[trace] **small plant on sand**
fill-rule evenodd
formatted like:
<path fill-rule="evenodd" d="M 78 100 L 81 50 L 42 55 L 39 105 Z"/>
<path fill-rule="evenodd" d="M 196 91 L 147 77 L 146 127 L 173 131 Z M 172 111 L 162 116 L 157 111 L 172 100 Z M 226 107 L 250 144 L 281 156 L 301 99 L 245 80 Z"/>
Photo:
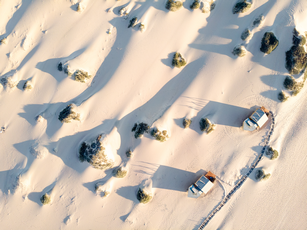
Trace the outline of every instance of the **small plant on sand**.
<path fill-rule="evenodd" d="M 241 39 L 244 41 L 249 40 L 251 38 L 252 34 L 252 32 L 247 28 L 242 32 L 241 37 Z"/>
<path fill-rule="evenodd" d="M 283 84 L 285 88 L 292 91 L 292 95 L 295 96 L 300 92 L 304 85 L 304 82 L 298 82 L 291 76 L 287 76 L 285 79 Z"/>
<path fill-rule="evenodd" d="M 215 129 L 216 125 L 211 123 L 211 121 L 207 118 L 201 118 L 200 123 L 199 121 L 200 126 L 200 130 L 203 132 L 206 132 L 208 134 L 210 133 Z"/>
<path fill-rule="evenodd" d="M 183 5 L 183 3 L 181 1 L 177 0 L 178 1 L 174 0 L 167 0 L 166 5 L 165 4 L 166 9 L 167 9 L 174 12 L 175 11 L 179 10 Z"/>
<path fill-rule="evenodd" d="M 1 46 L 3 44 L 7 44 L 7 38 L 5 37 L 4 39 L 3 37 L 0 41 Z"/>
<path fill-rule="evenodd" d="M 288 100 L 289 96 L 285 96 L 287 95 L 282 91 L 278 94 L 278 100 L 281 100 L 279 101 L 284 102 Z"/>
<path fill-rule="evenodd" d="M 32 89 L 33 87 L 30 81 L 26 81 L 24 85 L 23 84 L 23 89 L 26 91 L 28 91 Z"/>
<path fill-rule="evenodd" d="M 140 22 L 139 28 L 141 32 L 144 32 L 145 30 L 145 24 L 141 23 Z"/>
<path fill-rule="evenodd" d="M 132 158 L 133 154 L 131 150 L 129 149 L 130 150 L 126 151 L 126 154 L 127 158 Z"/>
<path fill-rule="evenodd" d="M 46 205 L 50 203 L 51 201 L 51 200 L 50 196 L 46 193 L 40 198 L 41 203 L 44 205 Z"/>
<path fill-rule="evenodd" d="M 244 46 L 240 45 L 237 46 L 233 48 L 235 49 L 233 49 L 232 54 L 236 56 L 241 57 L 245 56 L 247 52 Z"/>
<path fill-rule="evenodd" d="M 151 202 L 152 196 L 152 195 L 144 190 L 144 189 L 139 188 L 137 194 L 137 198 L 141 204 L 142 203 L 145 204 L 149 202 L 150 200 Z"/>
<path fill-rule="evenodd" d="M 80 114 L 76 112 L 75 111 L 76 106 L 73 104 L 69 104 L 66 108 L 61 111 L 58 118 L 62 123 L 69 123 L 73 120 L 75 120 L 80 121 Z"/>
<path fill-rule="evenodd" d="M 186 65 L 186 61 L 182 56 L 180 53 L 176 52 L 174 55 L 172 62 L 172 65 L 175 67 L 179 68 Z"/>
<path fill-rule="evenodd" d="M 63 63 L 61 61 L 58 65 L 58 69 L 59 71 L 63 71 Z"/>
<path fill-rule="evenodd" d="M 98 182 L 98 183 L 95 184 L 95 191 L 98 196 L 98 194 L 101 195 L 102 197 L 106 197 L 110 195 L 110 191 L 106 190 L 103 188 L 104 186 Z"/>
<path fill-rule="evenodd" d="M 137 17 L 135 17 L 131 19 L 129 24 L 128 27 L 128 28 L 132 27 L 136 27 L 135 26 L 137 23 Z"/>
<path fill-rule="evenodd" d="M 77 70 L 74 74 L 74 79 L 77 81 L 84 83 L 86 82 L 86 80 L 90 79 L 92 76 L 88 74 L 88 72 L 81 70 Z"/>
<path fill-rule="evenodd" d="M 183 126 L 185 129 L 189 127 L 191 125 L 192 121 L 191 119 L 185 118 L 183 120 Z"/>
<path fill-rule="evenodd" d="M 265 52 L 263 53 L 269 54 L 273 51 L 275 50 L 279 43 L 278 39 L 276 37 L 273 32 L 266 32 L 263 37 L 261 43 L 260 51 Z"/>
<path fill-rule="evenodd" d="M 256 180 L 260 181 L 262 180 L 266 180 L 270 178 L 271 174 L 269 173 L 266 174 L 264 170 L 263 169 L 259 169 L 255 172 L 255 176 Z"/>
<path fill-rule="evenodd" d="M 155 136 L 155 139 L 161 142 L 165 142 L 169 137 L 166 130 L 160 131 L 159 129 L 155 128 L 153 128 L 151 132 L 151 134 L 154 138 Z"/>
<path fill-rule="evenodd" d="M 246 0 L 239 0 L 234 6 L 232 10 L 233 14 L 243 13 L 247 11 L 251 8 L 252 3 L 250 1 Z"/>
<path fill-rule="evenodd" d="M 256 27 L 257 27 L 262 24 L 263 20 L 264 22 L 264 17 L 262 14 L 260 15 L 256 18 L 255 19 L 253 22 L 253 26 Z"/>
<path fill-rule="evenodd" d="M 136 133 L 134 134 L 135 138 L 139 138 L 143 136 L 144 133 L 148 133 L 150 126 L 145 123 L 141 122 L 143 123 L 135 123 L 131 131 Z"/>
<path fill-rule="evenodd" d="M 194 0 L 194 1 L 190 7 L 190 8 L 194 10 L 194 9 L 198 9 L 200 6 L 200 2 L 198 0 Z"/>
<path fill-rule="evenodd" d="M 126 171 L 123 167 L 119 167 L 113 170 L 113 175 L 118 178 L 124 178 L 127 174 L 127 169 Z"/>
<path fill-rule="evenodd" d="M 269 147 L 266 153 L 267 156 L 272 160 L 276 159 L 279 155 L 278 151 L 274 149 L 271 147 Z"/>

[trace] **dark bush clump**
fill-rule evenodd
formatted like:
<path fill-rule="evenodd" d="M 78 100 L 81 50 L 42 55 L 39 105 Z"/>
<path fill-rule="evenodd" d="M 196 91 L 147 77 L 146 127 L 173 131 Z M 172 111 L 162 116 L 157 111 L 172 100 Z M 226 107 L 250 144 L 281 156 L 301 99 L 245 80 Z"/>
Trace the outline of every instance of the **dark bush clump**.
<path fill-rule="evenodd" d="M 179 68 L 186 65 L 186 61 L 182 56 L 180 53 L 176 52 L 174 55 L 172 62 L 172 65 L 178 68 Z"/>
<path fill-rule="evenodd" d="M 132 27 L 136 27 L 135 26 L 137 23 L 137 17 L 135 17 L 131 19 L 129 24 L 128 27 L 128 28 Z"/>
<path fill-rule="evenodd" d="M 271 174 L 269 173 L 266 174 L 264 170 L 263 169 L 259 169 L 255 172 L 255 176 L 256 180 L 260 181 L 261 180 L 266 180 L 270 178 Z"/>
<path fill-rule="evenodd" d="M 279 99 L 282 103 L 283 102 L 287 101 L 289 97 L 287 96 L 286 95 L 282 90 L 278 95 L 278 101 Z"/>
<path fill-rule="evenodd" d="M 40 198 L 41 203 L 44 205 L 48 204 L 52 201 L 51 200 L 50 196 L 46 193 Z"/>
<path fill-rule="evenodd" d="M 69 123 L 73 120 L 77 120 L 80 121 L 80 114 L 75 112 L 74 110 L 75 106 L 72 104 L 69 105 L 64 109 L 60 112 L 58 119 L 63 123 Z"/>
<path fill-rule="evenodd" d="M 167 0 L 166 5 L 165 7 L 167 7 L 165 8 L 171 11 L 176 11 L 180 9 L 182 7 L 183 3 L 180 1 L 171 0 Z"/>
<path fill-rule="evenodd" d="M 261 46 L 260 51 L 265 52 L 263 53 L 269 54 L 273 51 L 275 50 L 279 43 L 278 39 L 276 37 L 273 32 L 266 32 L 263 37 L 261 42 Z"/>
<path fill-rule="evenodd" d="M 145 123 L 141 122 L 143 123 L 136 124 L 138 123 L 135 123 L 132 129 L 132 132 L 135 132 L 135 138 L 139 138 L 143 136 L 144 133 L 148 133 L 150 126 Z"/>
<path fill-rule="evenodd" d="M 163 130 L 162 132 L 156 128 L 153 128 L 151 132 L 151 134 L 154 138 L 155 136 L 155 139 L 161 142 L 162 142 L 166 141 L 169 137 L 166 130 Z"/>
<path fill-rule="evenodd" d="M 298 82 L 291 76 L 287 76 L 285 79 L 283 84 L 286 89 L 291 90 L 293 95 L 295 96 L 300 92 L 304 85 L 304 82 Z"/>
<path fill-rule="evenodd" d="M 145 204 L 149 202 L 152 198 L 151 194 L 150 194 L 145 191 L 144 190 L 144 189 L 139 188 L 138 192 L 137 193 L 137 198 L 141 204 L 142 203 Z"/>
<path fill-rule="evenodd" d="M 211 133 L 215 128 L 215 125 L 211 123 L 209 119 L 207 118 L 201 118 L 200 123 L 199 121 L 201 131 L 204 132 L 205 130 L 207 134 Z"/>
<path fill-rule="evenodd" d="M 279 154 L 277 150 L 275 150 L 271 147 L 269 147 L 266 153 L 268 157 L 270 157 L 271 160 L 273 160 L 277 158 Z"/>
<path fill-rule="evenodd" d="M 194 9 L 198 9 L 200 6 L 200 2 L 198 0 L 194 0 L 194 1 L 190 7 L 190 8 L 194 10 Z"/>
<path fill-rule="evenodd" d="M 244 46 L 240 45 L 237 46 L 233 48 L 235 49 L 233 49 L 232 54 L 236 56 L 241 57 L 245 56 L 247 52 Z"/>
<path fill-rule="evenodd" d="M 239 0 L 235 5 L 233 8 L 232 13 L 233 11 L 233 14 L 243 13 L 249 10 L 250 9 L 252 4 L 246 0 Z"/>
<path fill-rule="evenodd" d="M 60 62 L 58 65 L 58 69 L 59 71 L 63 71 L 63 64 Z"/>
<path fill-rule="evenodd" d="M 131 156 L 133 155 L 131 150 L 127 150 L 129 151 L 126 151 L 126 156 L 129 158 L 133 157 Z"/>
<path fill-rule="evenodd" d="M 264 16 L 262 15 L 260 15 L 256 18 L 255 19 L 253 22 L 253 26 L 255 27 L 258 27 L 263 21 L 264 20 Z"/>
<path fill-rule="evenodd" d="M 244 41 L 251 37 L 251 31 L 247 28 L 242 32 L 241 37 L 241 39 Z"/>
<path fill-rule="evenodd" d="M 190 120 L 192 119 L 184 118 L 183 121 L 183 126 L 185 129 L 189 127 L 192 121 Z"/>
<path fill-rule="evenodd" d="M 113 170 L 113 172 L 114 176 L 118 178 L 124 178 L 127 174 L 127 169 L 126 171 L 123 167 L 119 167 Z"/>
<path fill-rule="evenodd" d="M 303 46 L 292 46 L 290 50 L 286 52 L 286 68 L 289 72 L 291 74 L 298 74 L 305 68 L 307 63 L 307 59 L 305 50 Z"/>

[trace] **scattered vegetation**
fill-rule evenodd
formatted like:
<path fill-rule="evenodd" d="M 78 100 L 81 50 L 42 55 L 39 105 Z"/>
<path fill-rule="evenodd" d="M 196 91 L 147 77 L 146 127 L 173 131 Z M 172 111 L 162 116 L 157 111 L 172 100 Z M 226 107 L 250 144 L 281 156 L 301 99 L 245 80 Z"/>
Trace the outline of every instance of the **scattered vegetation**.
<path fill-rule="evenodd" d="M 155 139 L 161 142 L 165 142 L 169 137 L 166 130 L 163 130 L 162 132 L 156 128 L 153 128 L 151 132 L 151 134 L 154 138 L 155 136 Z"/>
<path fill-rule="evenodd" d="M 248 40 L 250 39 L 252 35 L 251 31 L 247 28 L 242 32 L 241 37 L 241 38 L 243 41 Z"/>
<path fill-rule="evenodd" d="M 194 0 L 194 1 L 190 7 L 190 8 L 194 10 L 194 9 L 198 9 L 200 7 L 200 3 L 199 0 Z"/>
<path fill-rule="evenodd" d="M 91 164 L 94 168 L 104 170 L 113 167 L 114 163 L 105 153 L 105 149 L 102 145 L 102 141 L 103 137 L 102 135 L 99 135 L 92 143 L 88 144 L 84 142 L 82 143 L 80 148 L 79 151 L 79 159 L 81 162 L 86 161 Z"/>
<path fill-rule="evenodd" d="M 150 200 L 151 202 L 152 196 L 151 194 L 146 192 L 144 189 L 139 188 L 138 192 L 137 193 L 137 198 L 141 204 L 142 203 L 145 204 L 149 202 Z"/>
<path fill-rule="evenodd" d="M 139 28 L 141 32 L 144 32 L 145 30 L 145 25 L 142 23 L 140 23 Z"/>
<path fill-rule="evenodd" d="M 233 49 L 232 54 L 236 56 L 241 57 L 245 56 L 247 52 L 244 46 L 240 45 L 237 46 L 233 48 L 235 49 Z"/>
<path fill-rule="evenodd" d="M 204 131 L 208 134 L 212 132 L 215 129 L 216 125 L 211 123 L 211 121 L 207 118 L 201 118 L 200 123 L 199 121 L 201 131 L 204 132 Z"/>
<path fill-rule="evenodd" d="M 232 10 L 233 14 L 243 13 L 247 11 L 251 8 L 251 4 L 252 5 L 250 1 L 244 0 L 239 0 L 234 6 Z"/>
<path fill-rule="evenodd" d="M 75 112 L 75 110 L 74 112 L 76 106 L 73 104 L 69 104 L 66 108 L 61 111 L 58 118 L 62 123 L 69 123 L 73 120 L 77 120 L 80 121 L 80 114 Z"/>
<path fill-rule="evenodd" d="M 126 155 L 128 158 L 132 158 L 133 154 L 131 150 L 129 149 L 130 150 L 126 151 Z"/>
<path fill-rule="evenodd" d="M 114 176 L 118 178 L 124 178 L 127 174 L 127 169 L 126 171 L 123 167 L 119 167 L 113 170 L 113 172 Z"/>
<path fill-rule="evenodd" d="M 186 61 L 182 56 L 180 53 L 176 52 L 174 55 L 172 62 L 172 65 L 175 67 L 179 68 L 186 65 Z"/>
<path fill-rule="evenodd" d="M 23 89 L 26 90 L 31 90 L 33 87 L 30 81 L 26 81 L 23 86 Z"/>
<path fill-rule="evenodd" d="M 264 170 L 263 169 L 259 169 L 255 172 L 255 176 L 256 180 L 260 181 L 262 180 L 266 180 L 270 178 L 271 174 L 269 173 L 266 174 Z"/>
<path fill-rule="evenodd" d="M 185 118 L 183 120 L 183 126 L 185 129 L 189 127 L 191 125 L 192 121 L 191 119 Z"/>
<path fill-rule="evenodd" d="M 301 90 L 303 88 L 304 84 L 304 82 L 297 82 L 294 78 L 293 76 L 287 76 L 285 79 L 283 84 L 285 88 L 291 91 L 292 91 L 292 95 L 296 96 Z"/>
<path fill-rule="evenodd" d="M 91 78 L 91 75 L 88 74 L 88 72 L 81 70 L 77 70 L 74 74 L 74 78 L 75 80 L 80 82 L 85 83 L 86 81 L 87 80 Z"/>
<path fill-rule="evenodd" d="M 51 200 L 50 196 L 46 193 L 40 198 L 41 203 L 44 205 L 46 205 L 50 203 L 51 201 Z"/>
<path fill-rule="evenodd" d="M 264 20 L 264 16 L 262 15 L 260 15 L 256 18 L 255 19 L 253 22 L 253 26 L 256 27 L 258 27 L 261 23 L 262 25 L 262 23 Z"/>
<path fill-rule="evenodd" d="M 2 87 L 9 88 L 14 88 L 18 83 L 17 79 L 13 76 L 15 75 L 11 76 L 6 76 L 1 78 L 0 81 L 0 83 L 4 86 Z"/>
<path fill-rule="evenodd" d="M 96 194 L 98 194 L 102 193 L 102 197 L 106 197 L 110 195 L 110 192 L 106 190 L 103 189 L 103 184 L 102 186 L 99 182 L 95 184 L 95 190 Z"/>
<path fill-rule="evenodd" d="M 70 69 L 69 65 L 67 65 L 62 69 L 64 69 L 64 73 L 65 73 L 69 76 L 73 75 L 73 73 Z"/>
<path fill-rule="evenodd" d="M 135 138 L 139 138 L 143 136 L 144 133 L 148 133 L 150 126 L 145 123 L 141 122 L 143 123 L 135 123 L 131 131 L 136 133 L 134 134 Z"/>
<path fill-rule="evenodd" d="M 135 26 L 137 23 L 137 17 L 135 17 L 131 19 L 129 24 L 128 27 L 128 28 L 132 27 L 136 27 Z"/>
<path fill-rule="evenodd" d="M 274 149 L 271 147 L 269 147 L 266 153 L 267 156 L 270 157 L 271 161 L 272 160 L 276 159 L 279 155 L 278 151 Z"/>
<path fill-rule="evenodd" d="M 278 100 L 281 100 L 279 101 L 284 102 L 288 100 L 289 96 L 285 96 L 287 95 L 282 91 L 278 94 Z"/>
<path fill-rule="evenodd" d="M 180 1 L 172 0 L 167 0 L 166 4 L 165 8 L 166 6 L 166 10 L 167 9 L 174 12 L 175 11 L 179 10 L 183 5 L 184 4 Z"/>
<path fill-rule="evenodd" d="M 260 51 L 265 52 L 263 53 L 269 54 L 273 51 L 275 50 L 279 43 L 278 39 L 276 37 L 273 32 L 266 32 L 263 37 L 261 42 L 261 46 Z"/>
<path fill-rule="evenodd" d="M 121 8 L 119 11 L 119 15 L 121 16 L 125 15 L 126 17 L 128 15 L 127 10 L 125 7 Z"/>
<path fill-rule="evenodd" d="M 7 38 L 5 38 L 7 37 L 3 38 L 0 40 L 0 44 L 7 44 Z"/>

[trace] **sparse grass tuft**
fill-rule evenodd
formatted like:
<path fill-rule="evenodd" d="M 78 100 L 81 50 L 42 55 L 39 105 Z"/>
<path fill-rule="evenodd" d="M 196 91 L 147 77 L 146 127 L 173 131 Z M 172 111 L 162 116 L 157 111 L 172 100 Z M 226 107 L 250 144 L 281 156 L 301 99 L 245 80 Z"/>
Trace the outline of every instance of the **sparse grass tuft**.
<path fill-rule="evenodd" d="M 165 8 L 166 6 L 166 10 L 167 9 L 174 12 L 175 11 L 179 10 L 183 5 L 184 4 L 180 1 L 172 0 L 167 0 L 166 4 Z"/>
<path fill-rule="evenodd" d="M 151 132 L 151 134 L 154 138 L 155 136 L 155 139 L 161 142 L 165 142 L 169 137 L 166 130 L 163 130 L 162 132 L 156 128 L 153 128 Z"/>
<path fill-rule="evenodd" d="M 235 5 L 232 10 L 233 14 L 243 13 L 249 10 L 250 9 L 252 4 L 246 0 L 239 0 Z"/>
<path fill-rule="evenodd" d="M 46 205 L 50 203 L 51 201 L 51 200 L 50 196 L 46 193 L 40 198 L 41 203 L 44 205 Z"/>
<path fill-rule="evenodd" d="M 279 101 L 284 102 L 288 100 L 289 96 L 285 96 L 287 95 L 282 91 L 278 94 L 278 100 L 281 100 Z"/>
<path fill-rule="evenodd" d="M 73 120 L 81 121 L 80 120 L 80 114 L 75 112 L 74 109 L 75 108 L 74 104 L 71 104 L 69 105 L 64 109 L 60 112 L 58 119 L 63 123 L 69 123 Z"/>
<path fill-rule="evenodd" d="M 149 202 L 150 200 L 151 202 L 152 196 L 152 195 L 148 193 L 143 189 L 139 188 L 138 192 L 137 193 L 137 198 L 141 204 L 142 203 L 145 204 Z"/>
<path fill-rule="evenodd" d="M 186 65 L 186 61 L 182 56 L 180 53 L 176 52 L 174 55 L 172 62 L 172 65 L 175 67 L 179 68 Z"/>
<path fill-rule="evenodd" d="M 190 8 L 194 10 L 194 9 L 198 9 L 200 6 L 200 2 L 198 0 L 194 0 L 194 1 L 190 7 Z"/>
<path fill-rule="evenodd" d="M 278 151 L 274 149 L 271 147 L 269 147 L 266 153 L 267 156 L 270 157 L 271 161 L 272 160 L 276 159 L 279 155 Z"/>
<path fill-rule="evenodd" d="M 204 131 L 208 134 L 212 132 L 215 129 L 216 125 L 211 123 L 211 121 L 207 118 L 201 118 L 200 123 L 199 121 L 201 131 L 204 132 Z"/>
<path fill-rule="evenodd" d="M 183 126 L 185 129 L 189 127 L 191 125 L 192 121 L 191 119 L 185 118 L 183 120 Z"/>
<path fill-rule="evenodd" d="M 273 51 L 275 50 L 279 43 L 278 39 L 276 37 L 273 32 L 266 32 L 263 37 L 261 43 L 260 51 L 265 52 L 263 53 L 269 54 Z"/>
<path fill-rule="evenodd" d="M 74 74 L 74 78 L 75 80 L 80 82 L 85 83 L 86 81 L 87 80 L 91 78 L 91 75 L 88 74 L 88 72 L 81 70 L 77 70 Z"/>
<path fill-rule="evenodd" d="M 145 123 L 141 122 L 143 123 L 135 123 L 131 131 L 136 133 L 134 134 L 135 138 L 139 138 L 143 136 L 144 133 L 148 133 L 150 126 Z"/>
<path fill-rule="evenodd" d="M 127 169 L 126 171 L 123 167 L 119 167 L 113 170 L 113 172 L 114 176 L 118 178 L 124 178 L 127 174 Z"/>

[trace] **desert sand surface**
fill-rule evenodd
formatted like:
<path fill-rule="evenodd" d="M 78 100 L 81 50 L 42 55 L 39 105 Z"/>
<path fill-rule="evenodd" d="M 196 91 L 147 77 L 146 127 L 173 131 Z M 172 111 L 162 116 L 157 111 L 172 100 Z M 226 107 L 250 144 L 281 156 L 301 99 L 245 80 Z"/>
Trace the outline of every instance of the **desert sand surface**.
<path fill-rule="evenodd" d="M 286 53 L 294 45 L 293 36 L 302 38 L 307 30 L 307 2 L 303 0 L 257 0 L 243 2 L 251 7 L 244 12 L 233 13 L 237 0 L 200 0 L 200 8 L 190 9 L 194 0 L 185 0 L 181 8 L 175 11 L 166 10 L 166 0 L 0 0 L 0 221 L 1 229 L 90 229 L 94 230 L 143 229 L 198 229 L 207 217 L 247 173 L 265 146 L 272 122 L 272 116 L 261 129 L 251 132 L 242 130 L 242 122 L 257 108 L 263 106 L 274 114 L 275 124 L 268 146 L 278 151 L 279 155 L 274 161 L 266 154 L 241 186 L 207 224 L 204 229 L 307 229 L 307 135 L 307 86 L 303 87 L 297 95 L 284 86 L 285 77 L 292 75 L 301 85 L 305 81 L 306 53 L 302 69 L 295 73 L 286 68 Z M 97 169 L 79 156 L 82 144 L 92 145 L 99 135 L 107 162 L 103 169 Z M 188 187 L 209 170 L 217 176 L 212 190 L 196 199 L 187 196 Z M 272 32 L 278 40 L 278 46 L 269 54 L 260 51 L 265 32 Z M 136 139 L 132 127 L 143 122 L 150 127 L 149 132 Z M 216 127 L 210 134 L 201 131 L 199 121 L 207 117 Z M 58 119 L 70 104 L 75 116 L 68 124 Z M 177 51 L 186 60 L 186 65 L 179 68 L 173 66 L 172 58 Z M 151 194 L 152 200 L 145 204 L 139 202 L 137 195 L 139 188 Z M 155 129 L 168 131 L 166 141 L 159 141 L 150 134 Z M 260 168 L 271 175 L 268 180 L 255 180 L 255 173 Z M 113 170 L 120 167 L 128 173 L 122 178 L 115 177 Z M 76 80 L 79 70 L 87 72 L 84 82 Z M 235 47 L 244 47 L 242 56 L 233 55 Z M 244 42 L 240 36 L 245 29 L 249 29 L 250 35 Z M 183 129 L 183 118 L 192 119 L 190 127 Z M 41 199 L 45 193 L 50 199 L 50 203 L 43 205 Z M 283 103 L 279 99 L 279 92 L 284 92 L 288 99 Z M 132 151 L 132 157 L 127 157 L 127 150 Z M 253 23 L 260 15 L 261 23 Z M 307 48 L 304 43 L 300 44 L 303 51 Z M 136 17 L 134 26 L 131 22 Z"/>

